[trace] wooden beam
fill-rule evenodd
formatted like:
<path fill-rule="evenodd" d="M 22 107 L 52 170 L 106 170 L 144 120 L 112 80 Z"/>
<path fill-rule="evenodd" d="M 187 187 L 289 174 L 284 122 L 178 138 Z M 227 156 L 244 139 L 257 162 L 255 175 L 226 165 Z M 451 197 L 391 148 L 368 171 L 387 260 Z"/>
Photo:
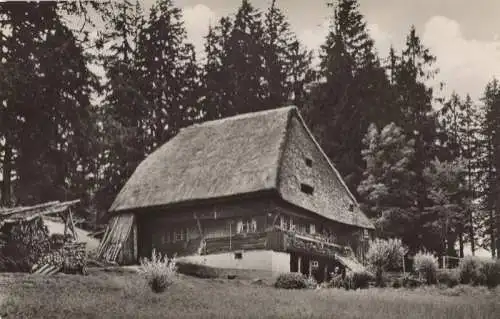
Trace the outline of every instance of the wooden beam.
<path fill-rule="evenodd" d="M 198 218 L 196 213 L 193 213 L 193 216 L 196 221 L 199 232 L 201 237 L 203 237 L 203 233 L 201 225 L 199 218 Z"/>
<path fill-rule="evenodd" d="M 75 227 L 72 215 L 73 215 L 72 212 L 71 208 L 68 208 L 69 225 L 71 230 L 72 231 L 74 240 L 77 240 L 78 238 L 75 228 Z"/>
<path fill-rule="evenodd" d="M 200 253 L 205 253 L 206 251 L 206 247 L 205 240 L 203 232 L 200 221 L 198 218 L 196 213 L 194 211 L 193 216 L 195 218 L 200 236 L 200 245 L 202 248 L 201 250 L 200 248 Z"/>

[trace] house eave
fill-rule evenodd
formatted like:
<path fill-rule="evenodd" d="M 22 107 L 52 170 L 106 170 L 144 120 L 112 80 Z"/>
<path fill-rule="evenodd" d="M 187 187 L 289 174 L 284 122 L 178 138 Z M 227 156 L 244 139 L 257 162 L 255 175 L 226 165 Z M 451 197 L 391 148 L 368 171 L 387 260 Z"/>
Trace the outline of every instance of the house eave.
<path fill-rule="evenodd" d="M 130 213 L 141 215 L 148 214 L 154 212 L 178 209 L 194 206 L 211 205 L 230 202 L 235 200 L 259 198 L 275 196 L 279 194 L 275 188 L 265 189 L 253 192 L 240 194 L 234 194 L 222 197 L 206 198 L 195 199 L 150 206 L 113 210 L 109 210 L 107 215 L 108 219 L 115 215 Z"/>

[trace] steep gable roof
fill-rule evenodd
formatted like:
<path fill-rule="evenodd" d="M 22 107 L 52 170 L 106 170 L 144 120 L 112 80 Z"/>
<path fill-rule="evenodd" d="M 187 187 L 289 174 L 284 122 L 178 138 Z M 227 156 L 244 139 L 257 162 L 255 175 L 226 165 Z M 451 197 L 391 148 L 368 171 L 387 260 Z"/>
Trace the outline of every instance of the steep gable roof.
<path fill-rule="evenodd" d="M 359 209 L 352 213 L 358 217 L 349 219 L 341 218 L 339 211 L 343 209 L 342 205 L 334 209 L 331 204 L 303 205 L 293 200 L 293 194 L 280 189 L 280 176 L 283 170 L 284 157 L 290 136 L 293 118 L 301 122 L 305 133 L 328 166 L 331 172 L 337 179 L 338 192 L 342 193 L 357 207 L 357 202 L 334 167 L 325 155 L 305 125 L 295 106 L 281 108 L 236 116 L 194 125 L 184 128 L 173 138 L 142 161 L 120 192 L 110 208 L 110 213 L 150 207 L 157 207 L 200 200 L 214 199 L 275 189 L 285 200 L 328 218 L 339 222 L 366 228 L 373 228 L 372 224 Z M 332 201 L 318 196 L 313 200 L 319 203 Z"/>

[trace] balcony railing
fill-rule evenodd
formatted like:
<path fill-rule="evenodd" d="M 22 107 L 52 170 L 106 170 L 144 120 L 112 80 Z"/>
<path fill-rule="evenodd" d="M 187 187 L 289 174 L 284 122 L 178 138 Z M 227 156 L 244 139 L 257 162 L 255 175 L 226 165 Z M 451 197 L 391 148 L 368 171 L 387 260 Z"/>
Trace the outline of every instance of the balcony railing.
<path fill-rule="evenodd" d="M 283 230 L 279 228 L 272 228 L 262 232 L 239 234 L 229 236 L 205 239 L 205 244 L 202 250 L 201 254 L 209 254 L 239 250 L 251 250 L 266 249 L 285 252 L 294 252 L 317 255 L 327 257 L 333 257 L 337 255 L 348 256 L 354 254 L 349 247 L 338 245 L 318 236 L 307 235 L 292 231 Z"/>
<path fill-rule="evenodd" d="M 330 257 L 334 257 L 336 255 L 349 256 L 353 254 L 351 249 L 349 247 L 336 244 L 330 240 L 319 235 L 314 235 L 304 234 L 292 231 L 284 230 L 275 227 L 271 232 L 275 232 L 282 235 L 284 244 L 282 249 L 285 251 L 292 251 L 313 254 Z"/>

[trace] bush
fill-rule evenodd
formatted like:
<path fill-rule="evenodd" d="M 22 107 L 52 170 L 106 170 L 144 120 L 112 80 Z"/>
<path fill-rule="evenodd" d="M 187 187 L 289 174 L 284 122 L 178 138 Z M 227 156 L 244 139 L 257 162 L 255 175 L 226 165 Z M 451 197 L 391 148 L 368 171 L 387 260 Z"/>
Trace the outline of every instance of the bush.
<path fill-rule="evenodd" d="M 355 271 L 357 272 L 352 272 L 347 276 L 350 283 L 350 288 L 353 289 L 365 289 L 369 287 L 369 282 L 374 280 L 373 275 L 366 271 Z"/>
<path fill-rule="evenodd" d="M 457 270 L 441 270 L 437 272 L 437 282 L 440 284 L 445 285 L 450 288 L 452 288 L 460 284 L 460 278 L 459 274 Z"/>
<path fill-rule="evenodd" d="M 344 287 L 344 281 L 342 277 L 342 275 L 337 275 L 333 277 L 332 278 L 330 281 L 328 286 L 334 288 L 340 288 Z"/>
<path fill-rule="evenodd" d="M 500 283 L 500 261 L 491 259 L 489 260 L 483 260 L 479 268 L 480 278 L 480 284 L 486 285 L 489 288 L 493 288 L 497 287 Z"/>
<path fill-rule="evenodd" d="M 398 278 L 396 278 L 392 283 L 392 288 L 393 288 L 397 289 L 402 287 L 402 280 Z"/>
<path fill-rule="evenodd" d="M 423 283 L 420 279 L 413 276 L 413 275 L 408 274 L 404 276 L 402 280 L 402 286 L 406 288 L 416 288 L 422 285 Z"/>
<path fill-rule="evenodd" d="M 280 274 L 277 279 L 274 285 L 276 288 L 287 289 L 304 289 L 308 287 L 308 283 L 307 278 L 306 276 L 300 273 L 294 272 L 290 273 L 288 273 Z"/>
<path fill-rule="evenodd" d="M 460 284 L 470 284 L 477 285 L 481 284 L 482 279 L 481 277 L 481 273 L 480 269 L 482 264 L 482 260 L 480 258 L 472 256 L 467 256 L 460 261 L 458 269 L 459 269 Z"/>
<path fill-rule="evenodd" d="M 429 253 L 420 252 L 416 254 L 414 258 L 414 262 L 413 266 L 415 271 L 419 274 L 421 278 L 423 278 L 428 285 L 437 283 L 438 259 Z"/>
<path fill-rule="evenodd" d="M 317 288 L 318 284 L 318 283 L 314 277 L 307 277 L 305 281 L 306 281 L 306 288 L 311 289 L 313 289 Z"/>
<path fill-rule="evenodd" d="M 384 286 L 383 272 L 391 269 L 398 269 L 402 267 L 403 259 L 404 256 L 407 252 L 407 248 L 402 243 L 400 239 L 391 239 L 387 240 L 381 239 L 376 239 L 370 243 L 369 249 L 367 253 L 367 259 L 371 269 L 372 269 L 375 274 L 376 286 Z"/>
<path fill-rule="evenodd" d="M 219 278 L 219 271 L 215 268 L 200 264 L 190 262 L 180 261 L 176 263 L 177 265 L 178 272 L 185 275 L 190 276 L 206 279 L 213 278 Z"/>
<path fill-rule="evenodd" d="M 154 292 L 159 293 L 165 291 L 173 282 L 174 278 L 176 274 L 176 262 L 175 257 L 170 259 L 166 256 L 168 255 L 162 256 L 160 253 L 156 254 L 156 252 L 153 248 L 152 256 L 151 260 L 144 258 L 140 262 L 141 264 L 140 271 L 145 277 L 149 285 Z"/>

